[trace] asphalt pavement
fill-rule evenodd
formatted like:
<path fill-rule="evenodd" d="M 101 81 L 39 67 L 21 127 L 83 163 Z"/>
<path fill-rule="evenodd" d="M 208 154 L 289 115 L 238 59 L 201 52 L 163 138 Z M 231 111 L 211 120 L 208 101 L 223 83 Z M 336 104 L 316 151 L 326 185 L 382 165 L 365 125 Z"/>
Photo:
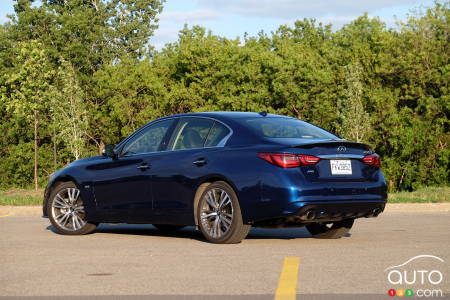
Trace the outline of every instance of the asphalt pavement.
<path fill-rule="evenodd" d="M 450 212 L 391 212 L 374 219 L 357 219 L 350 235 L 336 240 L 313 239 L 304 228 L 284 229 L 253 229 L 242 243 L 234 245 L 217 245 L 206 242 L 199 231 L 190 226 L 173 234 L 163 234 L 151 225 L 102 224 L 95 233 L 83 236 L 65 236 L 56 234 L 47 219 L 36 216 L 0 215 L 0 299 L 45 299 L 59 299 L 63 296 L 67 299 L 123 299 L 210 299 L 274 299 L 281 280 L 286 258 L 295 258 L 296 294 L 299 299 L 371 299 L 389 299 L 388 289 L 412 289 L 417 294 L 420 289 L 432 292 L 440 290 L 444 295 L 438 299 L 448 298 L 450 291 Z M 393 284 L 388 281 L 386 268 L 399 265 L 418 255 L 430 255 L 440 258 L 443 262 L 428 258 L 416 259 L 417 268 L 439 270 L 443 278 L 439 284 L 422 284 L 418 281 L 411 285 Z"/>

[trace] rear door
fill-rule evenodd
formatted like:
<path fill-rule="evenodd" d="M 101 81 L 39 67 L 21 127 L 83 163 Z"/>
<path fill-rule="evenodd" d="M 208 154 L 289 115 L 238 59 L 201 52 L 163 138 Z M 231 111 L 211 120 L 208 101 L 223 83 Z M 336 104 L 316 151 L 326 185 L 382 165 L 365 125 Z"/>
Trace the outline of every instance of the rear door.
<path fill-rule="evenodd" d="M 154 157 L 152 161 L 152 194 L 155 213 L 171 223 L 189 224 L 193 220 L 192 216 L 193 200 L 198 182 L 202 178 L 208 174 L 209 153 L 217 150 L 217 147 L 221 147 L 231 132 L 227 127 L 212 119 L 196 117 L 185 117 L 180 119 L 176 128 L 173 132 L 167 150 Z"/>

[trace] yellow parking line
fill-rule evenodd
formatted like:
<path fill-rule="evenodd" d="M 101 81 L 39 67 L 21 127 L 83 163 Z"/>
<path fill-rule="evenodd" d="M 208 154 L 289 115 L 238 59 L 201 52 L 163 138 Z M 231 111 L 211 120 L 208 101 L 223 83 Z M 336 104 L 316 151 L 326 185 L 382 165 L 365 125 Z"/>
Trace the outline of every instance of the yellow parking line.
<path fill-rule="evenodd" d="M 275 300 L 296 300 L 297 290 L 298 273 L 300 257 L 285 257 L 283 267 L 280 276 L 277 289 L 275 295 Z"/>
<path fill-rule="evenodd" d="M 6 215 L 1 215 L 0 217 L 7 217 L 12 215 L 10 214 L 4 214 Z"/>

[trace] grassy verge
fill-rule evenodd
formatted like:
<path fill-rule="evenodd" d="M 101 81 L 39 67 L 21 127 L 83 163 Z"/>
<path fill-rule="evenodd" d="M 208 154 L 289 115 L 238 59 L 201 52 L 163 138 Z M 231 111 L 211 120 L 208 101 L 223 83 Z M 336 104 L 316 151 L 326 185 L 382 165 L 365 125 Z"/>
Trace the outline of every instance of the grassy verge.
<path fill-rule="evenodd" d="M 413 192 L 404 192 L 390 193 L 389 195 L 388 202 L 393 203 L 429 203 L 450 202 L 450 187 L 425 187 L 417 190 Z"/>
<path fill-rule="evenodd" d="M 450 187 L 425 187 L 413 192 L 405 192 L 389 193 L 389 203 L 429 203 L 450 202 Z M 24 206 L 25 205 L 41 205 L 43 198 L 43 189 L 37 191 L 24 189 L 10 189 L 8 190 L 0 190 L 0 205 Z"/>
<path fill-rule="evenodd" d="M 24 206 L 27 205 L 42 205 L 44 191 L 41 189 L 37 191 L 33 190 L 23 189 L 10 189 L 8 190 L 0 190 L 0 205 Z"/>

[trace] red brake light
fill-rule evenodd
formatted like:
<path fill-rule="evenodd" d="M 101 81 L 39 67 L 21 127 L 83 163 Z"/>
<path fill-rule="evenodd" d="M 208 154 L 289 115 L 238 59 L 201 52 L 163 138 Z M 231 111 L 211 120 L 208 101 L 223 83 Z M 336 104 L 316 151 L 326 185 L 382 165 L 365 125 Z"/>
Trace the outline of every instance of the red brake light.
<path fill-rule="evenodd" d="M 380 167 L 381 166 L 381 162 L 380 158 L 378 154 L 370 154 L 372 155 L 368 155 L 362 158 L 362 160 L 365 164 L 373 166 Z"/>
<path fill-rule="evenodd" d="M 263 159 L 270 163 L 283 168 L 289 168 L 298 167 L 306 165 L 313 165 L 319 162 L 320 158 L 314 156 L 308 155 L 289 154 L 279 153 L 258 153 L 258 156 Z"/>

